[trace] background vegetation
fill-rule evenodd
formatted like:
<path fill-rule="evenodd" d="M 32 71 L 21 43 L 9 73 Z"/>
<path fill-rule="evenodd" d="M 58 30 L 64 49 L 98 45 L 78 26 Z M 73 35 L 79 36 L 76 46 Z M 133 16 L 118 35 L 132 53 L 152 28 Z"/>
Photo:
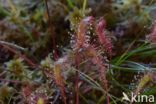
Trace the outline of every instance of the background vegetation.
<path fill-rule="evenodd" d="M 122 101 L 122 93 L 124 92 L 129 95 L 133 92 L 135 94 L 156 95 L 156 44 L 156 0 L 0 0 L 0 104 L 82 104 L 129 104 Z"/>

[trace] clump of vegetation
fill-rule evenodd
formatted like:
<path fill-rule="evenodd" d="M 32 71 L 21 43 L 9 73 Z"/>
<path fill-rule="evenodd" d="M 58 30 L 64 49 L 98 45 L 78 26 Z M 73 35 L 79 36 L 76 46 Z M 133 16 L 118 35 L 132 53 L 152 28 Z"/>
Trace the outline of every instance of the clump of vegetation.
<path fill-rule="evenodd" d="M 136 100 L 129 99 L 132 95 L 137 96 L 145 95 L 156 96 L 156 71 L 155 58 L 156 48 L 155 44 L 156 40 L 156 31 L 155 16 L 151 13 L 156 12 L 155 5 L 155 0 L 151 0 L 147 1 L 143 0 L 42 0 L 37 1 L 29 0 L 22 2 L 19 0 L 2 0 L 0 3 L 0 81 L 0 103 L 7 104 L 17 103 L 18 104 L 75 104 L 104 104 L 137 103 Z M 155 103 L 155 99 L 151 99 L 152 103 Z M 137 102 L 141 104 L 146 103 L 146 102 Z"/>

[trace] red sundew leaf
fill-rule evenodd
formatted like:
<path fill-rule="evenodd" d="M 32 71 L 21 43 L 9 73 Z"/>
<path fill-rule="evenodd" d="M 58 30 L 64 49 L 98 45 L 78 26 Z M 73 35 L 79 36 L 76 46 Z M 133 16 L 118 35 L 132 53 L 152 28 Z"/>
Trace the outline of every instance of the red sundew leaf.
<path fill-rule="evenodd" d="M 90 60 L 94 63 L 92 64 L 96 64 L 98 67 L 99 76 L 100 80 L 102 83 L 103 87 L 106 91 L 107 92 L 106 95 L 108 92 L 108 82 L 106 78 L 106 71 L 107 69 L 105 63 L 103 63 L 103 60 L 102 62 L 100 55 L 99 57 L 96 51 L 93 47 L 89 47 L 88 49 L 90 53 L 89 54 L 91 57 L 92 55 L 92 60 Z M 107 104 L 109 104 L 109 97 L 107 94 Z"/>
<path fill-rule="evenodd" d="M 78 48 L 83 46 L 85 44 L 86 40 L 85 36 L 87 29 L 86 30 L 87 26 L 87 25 L 91 24 L 93 22 L 94 18 L 91 16 L 85 18 L 79 23 L 77 33 L 77 46 Z"/>
<path fill-rule="evenodd" d="M 105 26 L 106 28 L 106 23 L 104 19 L 103 21 L 102 17 L 97 24 L 96 27 L 96 33 L 98 37 L 100 44 L 103 45 L 107 53 L 111 56 L 112 56 L 112 46 L 111 42 L 106 36 L 104 32 Z"/>

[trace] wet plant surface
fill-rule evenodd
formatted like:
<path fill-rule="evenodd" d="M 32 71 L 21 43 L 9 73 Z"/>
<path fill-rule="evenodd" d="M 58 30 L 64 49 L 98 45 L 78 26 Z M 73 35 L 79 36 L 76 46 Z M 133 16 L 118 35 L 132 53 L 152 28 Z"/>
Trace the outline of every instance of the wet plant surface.
<path fill-rule="evenodd" d="M 0 104 L 156 104 L 156 94 L 156 14 L 156 0 L 36 0 L 0 0 Z"/>

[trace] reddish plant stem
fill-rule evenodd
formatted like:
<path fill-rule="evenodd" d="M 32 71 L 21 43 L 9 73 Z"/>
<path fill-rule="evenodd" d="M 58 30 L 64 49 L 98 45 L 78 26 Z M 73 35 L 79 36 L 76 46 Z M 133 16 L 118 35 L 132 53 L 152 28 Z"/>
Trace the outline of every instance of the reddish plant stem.
<path fill-rule="evenodd" d="M 47 10 L 48 20 L 50 31 L 52 35 L 52 45 L 54 52 L 53 50 L 53 55 L 55 62 L 58 58 L 58 55 L 56 46 L 55 35 L 54 30 L 52 24 L 50 13 L 48 5 L 48 1 L 46 0 L 45 0 L 46 10 Z"/>
<path fill-rule="evenodd" d="M 78 85 L 79 81 L 79 74 L 77 70 L 76 73 L 76 79 L 75 86 L 76 100 L 76 104 L 79 104 L 79 89 Z M 76 69 L 79 70 L 79 66 L 80 62 L 79 56 L 80 55 L 76 54 L 76 61 L 75 59 L 76 63 Z"/>
<path fill-rule="evenodd" d="M 78 90 L 79 92 L 78 88 L 79 78 L 79 74 L 80 73 L 76 72 L 76 81 L 75 85 L 76 97 L 76 104 L 79 104 L 79 97 Z"/>
<path fill-rule="evenodd" d="M 106 98 L 107 104 L 110 104 L 110 101 L 108 93 L 108 82 L 106 78 L 106 71 L 105 67 L 106 69 L 105 65 L 100 64 L 100 62 L 101 61 L 98 61 L 99 63 L 96 64 L 99 66 L 100 70 L 99 71 L 100 75 L 103 85 L 103 86 L 106 91 Z M 98 58 L 96 59 L 98 60 Z"/>
<path fill-rule="evenodd" d="M 23 83 L 21 81 L 11 80 L 4 79 L 0 78 L 0 81 L 12 83 L 17 83 L 15 84 Z"/>
<path fill-rule="evenodd" d="M 2 46 L 11 52 L 15 54 L 19 55 L 19 57 L 23 58 L 27 63 L 33 67 L 37 67 L 38 66 L 34 63 L 28 58 L 24 55 L 20 53 L 19 53 L 14 49 L 6 45 L 1 44 L 3 45 Z"/>
<path fill-rule="evenodd" d="M 63 99 L 64 104 L 67 104 L 66 101 L 65 89 L 63 85 L 62 87 L 60 84 L 60 88 Z"/>

